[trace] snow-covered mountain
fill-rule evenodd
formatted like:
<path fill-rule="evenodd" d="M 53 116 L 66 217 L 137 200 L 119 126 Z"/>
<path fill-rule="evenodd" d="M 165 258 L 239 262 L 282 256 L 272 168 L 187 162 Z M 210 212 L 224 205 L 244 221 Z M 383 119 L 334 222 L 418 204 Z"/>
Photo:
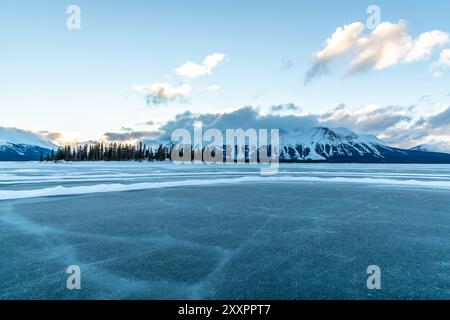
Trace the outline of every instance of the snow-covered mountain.
<path fill-rule="evenodd" d="M 280 143 L 279 150 L 281 162 L 321 162 L 344 163 L 450 163 L 450 154 L 434 152 L 426 152 L 415 150 L 407 150 L 391 147 L 373 135 L 359 135 L 345 128 L 312 127 L 312 128 L 301 129 L 290 131 L 284 130 L 280 130 Z M 215 146 L 216 151 L 224 154 L 224 160 L 226 153 L 226 149 L 231 150 L 232 146 Z M 251 146 L 246 146 L 246 159 L 249 159 L 254 153 L 255 148 Z M 175 148 L 181 150 L 191 146 L 176 145 Z M 194 153 L 202 152 L 199 146 L 194 146 Z M 239 156 L 241 161 L 244 159 L 244 155 L 242 151 Z"/>
<path fill-rule="evenodd" d="M 411 150 L 413 150 L 425 152 L 433 152 L 450 153 L 448 147 L 448 145 L 444 145 L 440 143 L 427 143 L 425 144 L 421 144 L 417 146 L 410 149 Z"/>
<path fill-rule="evenodd" d="M 426 144 L 422 144 L 418 145 L 410 149 L 411 150 L 426 152 L 432 152 L 432 150 L 431 146 L 430 146 Z"/>
<path fill-rule="evenodd" d="M 28 131 L 12 128 L 8 128 L 0 127 L 0 161 L 16 161 L 35 160 L 39 160 L 41 155 L 45 156 L 52 152 L 50 150 L 58 148 L 52 142 L 44 139 L 38 134 Z"/>
<path fill-rule="evenodd" d="M 373 135 L 359 135 L 345 128 L 334 129 L 325 127 L 315 127 L 300 130 L 288 131 L 280 130 L 280 162 L 301 162 L 322 161 L 340 163 L 450 163 L 450 154 L 446 153 L 432 152 L 425 146 L 420 146 L 408 150 L 390 147 Z M 6 128 L 0 127 L 0 161 L 40 160 L 41 154 L 45 157 L 53 150 L 58 149 L 56 145 L 33 132 L 12 128 Z"/>
<path fill-rule="evenodd" d="M 368 155 L 375 158 L 383 158 L 378 147 L 383 145 L 383 142 L 374 136 L 359 136 L 355 133 L 345 128 L 332 129 L 324 127 L 315 127 L 302 130 L 290 131 L 291 132 L 284 131 L 280 132 L 280 149 L 281 159 L 286 161 L 293 160 L 315 161 L 320 160 L 327 160 L 338 157 L 353 157 L 357 155 L 361 156 Z"/>
<path fill-rule="evenodd" d="M 431 152 L 424 152 L 421 150 L 406 150 L 390 147 L 374 136 L 370 135 L 359 135 L 345 128 L 340 128 L 334 129 L 323 127 L 315 127 L 302 130 L 292 131 L 289 132 L 285 131 L 280 132 L 280 161 L 320 161 L 335 162 L 376 163 L 380 162 L 389 163 L 450 163 L 450 154 Z"/>

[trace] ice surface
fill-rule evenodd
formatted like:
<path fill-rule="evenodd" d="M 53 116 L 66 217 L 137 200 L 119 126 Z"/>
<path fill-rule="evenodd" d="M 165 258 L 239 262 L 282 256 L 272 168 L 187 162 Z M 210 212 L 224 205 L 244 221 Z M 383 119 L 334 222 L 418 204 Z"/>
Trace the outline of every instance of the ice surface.
<path fill-rule="evenodd" d="M 259 177 L 259 166 L 243 165 L 183 165 L 136 163 L 0 163 L 0 228 L 0 299 L 147 299 L 176 298 L 199 299 L 312 299 L 369 299 L 450 298 L 450 165 L 372 165 L 282 164 L 280 174 L 272 178 Z M 75 264 L 82 269 L 82 289 L 76 292 L 66 289 L 66 267 Z M 382 272 L 382 291 L 371 291 L 366 288 L 367 267 L 373 264 L 380 265 Z M 70 195 L 66 190 L 79 191 Z"/>
<path fill-rule="evenodd" d="M 23 168 L 24 164 L 12 163 L 0 163 L 0 200 L 6 200 L 53 196 L 59 196 L 143 190 L 163 188 L 175 188 L 191 186 L 256 183 L 309 182 L 322 183 L 355 184 L 370 184 L 406 187 L 424 187 L 450 189 L 450 175 L 447 166 L 439 166 L 423 167 L 434 171 L 423 173 L 420 166 L 406 166 L 411 171 L 404 171 L 405 166 L 386 165 L 306 165 L 290 164 L 281 166 L 281 171 L 275 177 L 264 177 L 260 176 L 259 166 L 255 165 L 199 165 L 177 166 L 170 164 L 128 163 L 89 163 L 85 164 L 75 163 L 54 164 L 40 163 L 27 164 L 30 168 Z"/>

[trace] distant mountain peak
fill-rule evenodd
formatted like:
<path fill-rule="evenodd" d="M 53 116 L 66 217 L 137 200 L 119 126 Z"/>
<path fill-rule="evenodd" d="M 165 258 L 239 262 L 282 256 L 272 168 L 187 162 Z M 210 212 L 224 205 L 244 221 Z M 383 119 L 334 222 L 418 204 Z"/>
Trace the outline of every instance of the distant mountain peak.
<path fill-rule="evenodd" d="M 45 139 L 37 134 L 29 131 L 13 128 L 0 127 L 0 160 L 16 161 L 25 160 L 39 160 L 42 153 L 45 156 L 49 154 L 52 149 L 56 149 L 58 147 L 50 141 Z"/>
<path fill-rule="evenodd" d="M 33 132 L 19 129 L 15 128 L 10 128 L 0 127 L 0 145 L 5 145 L 9 144 L 34 146 L 49 149 L 54 149 L 58 147 L 50 141 L 45 139 L 38 134 Z"/>
<path fill-rule="evenodd" d="M 280 132 L 280 161 L 317 161 L 361 163 L 450 163 L 450 155 L 445 153 L 431 152 L 422 152 L 431 150 L 424 145 L 419 149 L 405 150 L 388 146 L 383 141 L 372 135 L 360 135 L 346 128 L 340 128 L 314 127 L 301 130 L 287 131 Z"/>
<path fill-rule="evenodd" d="M 414 151 L 442 153 L 450 153 L 448 150 L 448 147 L 441 145 L 443 144 L 435 143 L 425 143 L 416 146 L 410 149 L 410 150 Z"/>
<path fill-rule="evenodd" d="M 281 155 L 284 160 L 327 160 L 335 156 L 351 156 L 355 154 L 371 154 L 377 157 L 382 157 L 379 151 L 375 146 L 378 145 L 383 145 L 383 142 L 374 136 L 364 135 L 360 136 L 349 129 L 343 128 L 334 129 L 326 127 L 313 127 L 301 130 L 289 131 L 285 131 L 281 133 Z"/>
<path fill-rule="evenodd" d="M 414 151 L 429 152 L 431 151 L 431 149 L 429 145 L 425 144 L 422 144 L 418 145 L 410 149 L 410 150 Z"/>

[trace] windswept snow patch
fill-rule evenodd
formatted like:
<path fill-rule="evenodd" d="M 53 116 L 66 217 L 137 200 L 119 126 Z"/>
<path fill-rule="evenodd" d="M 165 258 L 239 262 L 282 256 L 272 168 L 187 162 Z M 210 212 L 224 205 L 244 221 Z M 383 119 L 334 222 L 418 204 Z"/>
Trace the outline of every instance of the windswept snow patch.
<path fill-rule="evenodd" d="M 103 184 L 86 186 L 66 187 L 60 186 L 35 190 L 12 190 L 0 191 L 0 201 L 17 199 L 58 196 L 63 196 L 87 194 L 116 192 L 146 190 L 164 188 L 171 188 L 191 186 L 197 186 L 220 185 L 259 182 L 259 183 L 282 182 L 310 182 L 333 183 L 346 183 L 413 187 L 424 187 L 450 189 L 450 181 L 433 181 L 411 180 L 402 180 L 379 178 L 358 178 L 336 177 L 329 178 L 311 177 L 294 177 L 290 176 L 272 177 L 245 177 L 225 179 L 221 179 L 199 180 L 201 179 L 189 180 L 158 182 L 127 184 Z"/>

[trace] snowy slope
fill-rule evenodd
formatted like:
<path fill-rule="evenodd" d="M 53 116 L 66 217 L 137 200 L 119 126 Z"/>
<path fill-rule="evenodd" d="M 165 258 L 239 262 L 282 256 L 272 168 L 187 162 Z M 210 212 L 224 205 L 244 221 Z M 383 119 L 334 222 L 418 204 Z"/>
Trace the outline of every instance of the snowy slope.
<path fill-rule="evenodd" d="M 440 143 L 428 143 L 426 144 L 421 144 L 417 146 L 410 149 L 411 150 L 413 150 L 425 152 L 433 152 L 450 153 L 449 150 L 448 145 L 444 145 Z"/>
<path fill-rule="evenodd" d="M 384 142 L 372 135 L 359 135 L 345 128 L 339 128 L 335 129 L 323 127 L 315 127 L 302 130 L 280 132 L 280 160 L 289 162 L 308 161 L 344 162 L 363 163 L 450 163 L 450 154 L 434 152 L 422 152 L 425 150 L 405 150 L 387 146 Z"/>
<path fill-rule="evenodd" d="M 44 139 L 37 134 L 32 132 L 18 129 L 14 128 L 8 128 L 0 127 L 0 145 L 5 145 L 10 144 L 35 146 L 48 149 L 56 148 L 56 145 L 49 141 Z"/>
<path fill-rule="evenodd" d="M 284 160 L 328 160 L 334 157 L 351 157 L 357 155 L 361 156 L 368 155 L 378 158 L 383 157 L 380 151 L 380 146 L 383 146 L 383 142 L 375 137 L 366 135 L 360 136 L 353 132 L 345 128 L 340 128 L 334 129 L 323 127 L 315 127 L 302 130 L 286 132 L 286 131 L 280 133 L 281 137 L 281 158 Z"/>
<path fill-rule="evenodd" d="M 39 160 L 41 154 L 46 155 L 50 153 L 52 149 L 57 149 L 56 145 L 49 141 L 44 139 L 37 134 L 32 132 L 13 128 L 8 128 L 0 127 L 0 160 L 18 161 L 19 160 Z"/>
<path fill-rule="evenodd" d="M 345 163 L 450 163 L 450 154 L 433 152 L 425 152 L 414 150 L 406 150 L 387 146 L 383 141 L 372 135 L 362 135 L 345 128 L 312 127 L 308 128 L 289 131 L 285 130 L 280 130 L 280 162 L 322 162 Z M 225 146 L 219 147 L 215 147 L 218 152 L 222 152 L 229 147 Z M 247 146 L 246 158 L 249 159 L 251 147 Z M 183 150 L 187 146 L 177 145 L 174 147 Z M 243 159 L 245 153 L 241 152 L 239 157 Z M 197 146 L 193 149 L 201 153 Z"/>
<path fill-rule="evenodd" d="M 425 144 L 420 144 L 422 145 L 419 145 L 410 149 L 410 150 L 415 151 L 430 152 L 431 150 L 430 146 L 429 146 Z"/>

